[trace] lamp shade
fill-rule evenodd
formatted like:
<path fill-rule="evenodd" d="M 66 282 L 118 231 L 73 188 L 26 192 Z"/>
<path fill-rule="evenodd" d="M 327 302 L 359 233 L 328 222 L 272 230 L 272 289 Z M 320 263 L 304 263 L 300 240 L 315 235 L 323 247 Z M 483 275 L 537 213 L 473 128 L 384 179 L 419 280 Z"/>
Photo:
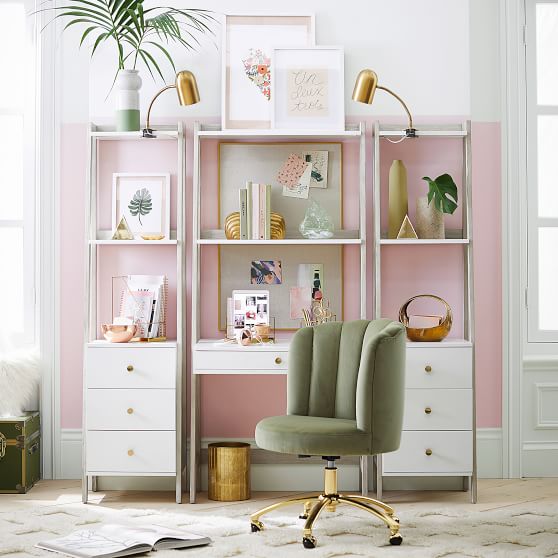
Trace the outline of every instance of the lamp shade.
<path fill-rule="evenodd" d="M 200 101 L 200 97 L 195 76 L 192 72 L 185 70 L 177 73 L 175 85 L 177 92 L 180 106 L 186 106 L 195 104 Z"/>
<path fill-rule="evenodd" d="M 368 104 L 371 104 L 373 101 L 378 82 L 378 77 L 376 73 L 369 69 L 365 69 L 360 71 L 357 77 L 354 88 L 352 98 L 355 101 Z"/>

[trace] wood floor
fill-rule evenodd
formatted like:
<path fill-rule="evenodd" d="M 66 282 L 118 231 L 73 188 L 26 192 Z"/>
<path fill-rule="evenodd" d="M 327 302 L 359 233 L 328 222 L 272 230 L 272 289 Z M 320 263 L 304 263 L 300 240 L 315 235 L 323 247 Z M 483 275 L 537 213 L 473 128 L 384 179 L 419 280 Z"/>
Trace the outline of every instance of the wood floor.
<path fill-rule="evenodd" d="M 412 510 L 429 509 L 433 505 L 444 508 L 473 509 L 481 511 L 517 506 L 530 502 L 542 502 L 558 504 L 558 478 L 546 479 L 485 479 L 479 481 L 478 502 L 474 507 L 470 502 L 468 493 L 449 491 L 393 491 L 384 493 L 384 500 L 392 505 L 398 510 Z M 209 510 L 225 506 L 244 505 L 248 502 L 234 503 L 226 503 L 210 501 L 205 493 L 201 493 L 196 504 L 186 504 L 178 505 L 174 503 L 174 494 L 169 492 L 127 491 L 103 491 L 90 494 L 90 505 L 114 508 L 125 508 L 136 507 L 140 508 L 189 509 Z M 0 494 L 0 513 L 6 513 L 31 507 L 67 505 L 81 502 L 81 490 L 80 481 L 75 480 L 41 481 L 27 494 L 23 495 Z M 253 493 L 254 509 L 302 493 L 284 492 Z"/>

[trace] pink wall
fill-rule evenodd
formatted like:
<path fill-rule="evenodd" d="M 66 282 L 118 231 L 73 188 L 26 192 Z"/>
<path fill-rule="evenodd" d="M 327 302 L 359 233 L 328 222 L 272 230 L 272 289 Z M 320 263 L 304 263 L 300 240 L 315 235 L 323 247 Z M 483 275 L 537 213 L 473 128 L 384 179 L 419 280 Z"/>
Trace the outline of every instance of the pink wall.
<path fill-rule="evenodd" d="M 473 127 L 473 187 L 474 203 L 476 341 L 478 425 L 482 427 L 498 427 L 501 423 L 501 340 L 500 185 L 500 131 L 498 123 L 475 123 Z M 86 167 L 86 124 L 63 126 L 61 150 L 61 356 L 61 422 L 63 428 L 79 428 L 81 424 L 81 396 L 84 263 L 84 198 Z M 210 376 L 202 380 L 202 435 L 213 437 L 252 437 L 255 424 L 261 417 L 285 412 L 285 378 L 274 376 L 251 377 L 233 376 Z M 459 295 L 462 275 L 461 247 L 423 248 L 420 252 L 402 247 L 388 247 L 384 249 L 385 278 L 389 278 L 389 288 L 384 294 L 384 314 L 394 317 L 403 297 L 421 292 L 436 292 L 448 300 L 456 312 L 456 325 L 460 323 L 462 300 Z M 100 176 L 102 192 L 101 209 L 110 208 L 110 181 L 112 172 L 175 170 L 173 143 L 164 143 L 155 161 L 151 153 L 133 154 L 127 143 L 106 142 Z M 405 160 L 409 171 L 409 190 L 421 188 L 420 176 L 450 171 L 458 183 L 460 155 L 452 144 L 437 145 L 435 139 L 431 147 L 413 151 L 405 144 L 386 150 L 384 174 L 392 159 L 398 157 Z M 173 277 L 174 249 L 127 249 L 125 256 L 113 247 L 103 247 L 104 258 L 99 270 L 103 288 L 109 288 L 111 276 L 117 273 L 165 273 Z M 344 149 L 344 181 L 350 198 L 355 195 L 358 157 L 348 144 Z M 216 292 L 216 248 L 205 248 L 202 275 L 208 289 Z M 358 316 L 357 279 L 345 281 L 346 319 Z M 201 186 L 212 190 L 216 184 L 216 146 L 208 146 L 204 176 L 209 180 Z M 187 175 L 186 188 L 188 229 L 191 217 L 191 133 L 187 133 Z M 349 270 L 355 268 L 358 250 L 348 249 L 345 256 L 345 278 L 351 277 Z M 367 184 L 371 181 L 371 146 L 369 142 L 367 153 Z M 345 219 L 347 228 L 355 215 L 346 205 Z M 213 322 L 204 324 L 205 335 L 215 335 Z M 457 325 L 452 334 L 458 337 L 463 334 Z M 367 206 L 368 216 L 373 211 L 369 195 Z M 102 305 L 103 316 L 108 313 L 106 300 Z M 416 274 L 418 267 L 433 271 Z M 101 216 L 103 229 L 109 221 Z M 374 120 L 366 119 L 369 131 Z M 171 283 L 171 302 L 175 292 Z M 206 219 L 213 220 L 209 210 Z"/>

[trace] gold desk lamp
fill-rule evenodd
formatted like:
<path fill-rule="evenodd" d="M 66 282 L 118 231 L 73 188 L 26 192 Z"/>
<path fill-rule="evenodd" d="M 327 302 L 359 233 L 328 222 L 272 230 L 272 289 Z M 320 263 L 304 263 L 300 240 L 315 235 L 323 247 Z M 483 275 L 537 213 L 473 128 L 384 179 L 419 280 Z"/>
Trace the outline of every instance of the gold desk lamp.
<path fill-rule="evenodd" d="M 169 89 L 176 88 L 180 106 L 187 106 L 195 104 L 199 102 L 200 98 L 195 76 L 191 71 L 184 70 L 177 73 L 176 77 L 175 84 L 166 86 L 156 93 L 156 94 L 151 101 L 148 109 L 145 129 L 143 129 L 143 137 L 150 138 L 155 138 L 154 130 L 150 126 L 150 115 L 153 104 L 160 94 Z"/>
<path fill-rule="evenodd" d="M 413 126 L 412 116 L 405 102 L 395 93 L 386 87 L 378 85 L 378 77 L 376 73 L 369 69 L 363 69 L 358 75 L 356 80 L 352 98 L 355 101 L 367 104 L 371 104 L 373 101 L 376 89 L 380 89 L 385 91 L 393 96 L 401 103 L 407 114 L 408 118 L 408 127 L 405 131 L 406 137 L 416 137 L 416 130 Z"/>

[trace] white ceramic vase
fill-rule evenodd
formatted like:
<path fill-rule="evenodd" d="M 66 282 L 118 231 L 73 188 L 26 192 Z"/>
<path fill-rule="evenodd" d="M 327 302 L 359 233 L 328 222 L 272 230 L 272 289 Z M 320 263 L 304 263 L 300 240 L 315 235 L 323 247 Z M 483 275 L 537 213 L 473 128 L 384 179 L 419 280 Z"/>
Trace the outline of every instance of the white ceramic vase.
<path fill-rule="evenodd" d="M 445 239 L 444 214 L 437 209 L 432 201 L 429 205 L 427 196 L 417 198 L 416 203 L 415 227 L 419 239 Z"/>
<path fill-rule="evenodd" d="M 140 130 L 140 117 L 139 92 L 142 82 L 137 70 L 120 70 L 117 77 L 115 85 L 117 92 L 116 125 L 117 131 L 136 131 Z"/>

